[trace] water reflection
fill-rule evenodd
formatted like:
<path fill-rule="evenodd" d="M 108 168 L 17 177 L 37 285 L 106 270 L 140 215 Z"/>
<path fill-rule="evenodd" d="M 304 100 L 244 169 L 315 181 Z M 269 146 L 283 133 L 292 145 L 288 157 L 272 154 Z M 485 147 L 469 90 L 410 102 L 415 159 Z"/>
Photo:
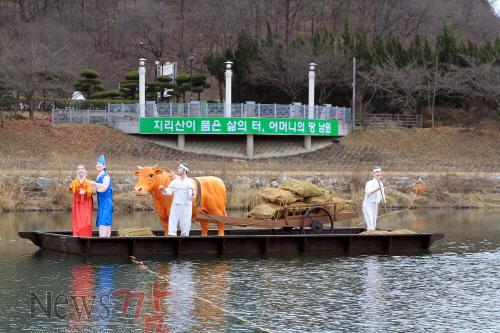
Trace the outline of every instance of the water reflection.
<path fill-rule="evenodd" d="M 197 288 L 196 294 L 198 297 L 196 303 L 195 313 L 197 318 L 205 318 L 204 322 L 196 322 L 193 328 L 194 331 L 200 331 L 205 330 L 211 332 L 217 332 L 224 331 L 224 314 L 221 310 L 226 306 L 227 296 L 229 288 L 227 281 L 230 271 L 230 262 L 222 261 L 218 262 L 200 263 L 195 272 L 195 277 Z"/>
<path fill-rule="evenodd" d="M 113 281 L 115 269 L 115 265 L 109 264 L 104 264 L 97 269 L 96 276 L 96 286 L 95 290 L 96 300 L 96 308 L 95 317 L 96 319 L 94 325 L 103 331 L 108 327 L 112 319 L 114 307 L 114 299 L 113 295 L 114 289 L 114 285 Z"/>
<path fill-rule="evenodd" d="M 170 294 L 166 301 L 167 314 L 166 323 L 167 327 L 174 332 L 187 332 L 192 331 L 193 316 L 195 305 L 195 301 L 194 297 L 198 287 L 194 282 L 194 268 L 192 262 L 175 262 L 170 265 L 168 278 L 170 282 Z"/>
<path fill-rule="evenodd" d="M 0 332 L 16 332 L 42 327 L 81 329 L 105 328 L 125 333 L 129 329 L 178 332 L 197 331 L 219 332 L 223 331 L 252 332 L 257 325 L 278 332 L 338 332 L 425 331 L 496 332 L 500 326 L 500 288 L 500 247 L 500 212 L 492 210 L 419 210 L 380 220 L 382 228 L 405 228 L 425 232 L 445 232 L 446 238 L 432 246 L 430 254 L 395 256 L 346 256 L 318 255 L 234 258 L 146 260 L 146 264 L 155 274 L 142 270 L 126 258 L 95 257 L 87 259 L 77 256 L 40 250 L 35 246 L 19 239 L 16 234 L 18 230 L 70 229 L 70 216 L 67 212 L 0 214 L 0 261 L 3 265 L 0 271 L 2 301 L 0 305 Z M 36 292 L 44 302 L 46 291 L 74 297 L 81 312 L 67 305 L 67 319 L 47 316 L 38 307 L 34 318 L 30 312 L 30 291 Z M 162 228 L 153 212 L 117 215 L 115 227 L 143 227 Z M 117 291 L 128 291 L 144 296 L 142 305 L 134 298 L 126 312 L 122 311 L 124 296 Z M 90 317 L 85 313 L 83 299 L 95 298 L 95 308 Z M 243 321 L 224 311 L 228 311 L 248 321 Z"/>
<path fill-rule="evenodd" d="M 366 323 L 370 323 L 377 322 L 387 314 L 384 304 L 384 295 L 386 295 L 385 285 L 381 267 L 378 256 L 371 256 L 369 257 L 365 257 L 363 261 L 364 271 L 363 282 L 364 290 L 360 295 L 361 297 L 359 301 L 363 312 L 363 318 Z M 367 331 L 376 331 L 367 327 Z"/>
<path fill-rule="evenodd" d="M 94 272 L 94 267 L 88 264 L 80 264 L 73 267 L 71 271 L 71 278 L 69 288 L 70 291 L 68 307 L 68 330 L 83 331 L 91 326 L 92 314 L 91 312 L 94 304 L 93 292 L 95 279 Z"/>

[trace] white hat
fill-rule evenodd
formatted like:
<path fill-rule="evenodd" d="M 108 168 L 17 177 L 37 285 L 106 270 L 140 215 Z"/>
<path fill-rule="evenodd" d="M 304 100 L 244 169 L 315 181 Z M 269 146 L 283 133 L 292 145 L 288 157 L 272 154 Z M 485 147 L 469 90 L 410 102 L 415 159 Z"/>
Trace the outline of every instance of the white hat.
<path fill-rule="evenodd" d="M 375 167 L 372 172 L 374 173 L 377 172 L 381 172 L 382 171 L 380 167 Z"/>
<path fill-rule="evenodd" d="M 190 171 L 189 166 L 187 163 L 182 163 L 179 165 L 179 169 L 180 168 L 186 171 L 187 172 L 189 172 Z"/>

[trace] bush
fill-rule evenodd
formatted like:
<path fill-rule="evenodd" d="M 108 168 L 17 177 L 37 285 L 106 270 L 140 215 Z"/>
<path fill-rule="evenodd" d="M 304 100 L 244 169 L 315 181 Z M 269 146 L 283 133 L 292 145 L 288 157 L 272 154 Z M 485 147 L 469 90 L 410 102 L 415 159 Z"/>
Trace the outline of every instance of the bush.
<path fill-rule="evenodd" d="M 139 75 L 138 71 L 130 71 L 128 72 L 127 72 L 125 77 L 127 81 L 128 80 L 137 81 L 139 80 Z"/>
<path fill-rule="evenodd" d="M 18 108 L 19 104 L 19 100 L 14 97 L 10 96 L 4 96 L 0 97 L 0 108 L 5 109 L 14 109 Z"/>
<path fill-rule="evenodd" d="M 156 81 L 161 82 L 168 83 L 172 82 L 172 78 L 168 76 L 158 76 L 156 79 Z"/>
<path fill-rule="evenodd" d="M 94 79 L 98 77 L 99 75 L 97 71 L 93 69 L 84 69 L 80 70 L 80 75 L 85 78 L 90 79 Z"/>
<path fill-rule="evenodd" d="M 100 92 L 97 92 L 93 94 L 92 94 L 91 98 L 94 99 L 120 99 L 124 97 L 124 96 L 121 91 L 117 89 L 114 89 L 112 90 Z"/>
<path fill-rule="evenodd" d="M 103 99 L 81 100 L 72 100 L 60 98 L 58 99 L 45 99 L 49 102 L 52 102 L 56 108 L 60 108 L 71 107 L 85 109 L 102 109 L 106 108 L 110 104 L 122 104 L 120 103 L 129 104 L 136 104 L 137 102 L 136 100 L 118 99 Z"/>

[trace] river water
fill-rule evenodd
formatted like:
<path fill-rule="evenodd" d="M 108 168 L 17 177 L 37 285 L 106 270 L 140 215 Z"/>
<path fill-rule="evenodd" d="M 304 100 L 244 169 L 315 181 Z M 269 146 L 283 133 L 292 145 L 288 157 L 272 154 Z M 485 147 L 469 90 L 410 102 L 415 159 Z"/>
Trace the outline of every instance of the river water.
<path fill-rule="evenodd" d="M 70 213 L 0 213 L 0 332 L 250 332 L 500 332 L 500 210 L 416 210 L 380 218 L 380 228 L 406 228 L 421 232 L 444 232 L 446 238 L 434 244 L 429 253 L 414 255 L 366 255 L 352 256 L 312 255 L 234 258 L 213 257 L 208 259 L 147 259 L 142 265 L 123 258 L 85 258 L 46 251 L 39 251 L 37 247 L 17 236 L 19 230 L 64 230 L 70 228 Z M 150 226 L 154 229 L 162 229 L 153 211 L 115 215 L 114 228 Z M 358 221 L 340 223 L 344 226 L 355 225 Z"/>

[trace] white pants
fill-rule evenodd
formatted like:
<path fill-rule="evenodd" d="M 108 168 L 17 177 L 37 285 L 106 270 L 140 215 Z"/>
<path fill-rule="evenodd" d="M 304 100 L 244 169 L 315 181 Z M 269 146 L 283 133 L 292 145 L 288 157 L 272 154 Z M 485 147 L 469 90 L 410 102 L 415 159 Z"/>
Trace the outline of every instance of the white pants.
<path fill-rule="evenodd" d="M 111 235 L 111 226 L 99 226 L 99 237 L 110 237 Z"/>
<path fill-rule="evenodd" d="M 367 230 L 375 230 L 376 228 L 376 224 L 378 213 L 378 204 L 375 202 L 370 202 L 364 201 L 362 207 L 364 218 L 364 220 L 367 226 Z"/>
<path fill-rule="evenodd" d="M 173 236 L 177 236 L 177 225 L 179 225 L 181 232 L 181 236 L 189 236 L 191 226 L 192 210 L 192 206 L 184 205 L 172 204 L 169 216 L 168 235 Z"/>

